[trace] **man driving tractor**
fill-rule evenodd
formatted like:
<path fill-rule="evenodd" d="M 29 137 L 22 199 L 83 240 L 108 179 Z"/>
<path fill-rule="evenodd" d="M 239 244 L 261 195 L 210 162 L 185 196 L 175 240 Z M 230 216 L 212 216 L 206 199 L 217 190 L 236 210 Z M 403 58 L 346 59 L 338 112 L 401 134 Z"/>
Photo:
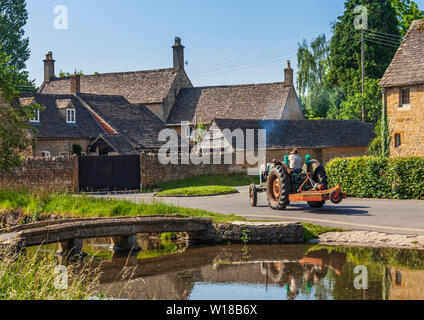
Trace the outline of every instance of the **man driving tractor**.
<path fill-rule="evenodd" d="M 303 163 L 302 165 L 303 160 L 301 156 L 297 153 L 299 153 L 297 148 L 294 148 L 290 154 L 288 158 L 289 158 L 289 166 L 290 170 L 294 171 L 297 170 L 302 170 Z"/>

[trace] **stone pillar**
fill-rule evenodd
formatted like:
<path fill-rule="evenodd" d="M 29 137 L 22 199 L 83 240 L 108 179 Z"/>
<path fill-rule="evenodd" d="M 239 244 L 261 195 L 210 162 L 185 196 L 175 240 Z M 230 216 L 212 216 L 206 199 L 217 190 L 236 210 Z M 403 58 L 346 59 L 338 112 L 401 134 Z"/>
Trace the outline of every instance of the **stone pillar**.
<path fill-rule="evenodd" d="M 75 257 L 83 257 L 87 254 L 83 251 L 83 239 L 79 238 L 76 238 L 71 240 L 60 242 L 59 243 L 59 247 L 57 253 L 61 256 L 66 258 Z"/>
<path fill-rule="evenodd" d="M 141 250 L 142 249 L 138 246 L 137 235 L 132 235 L 130 236 L 129 236 L 112 237 L 112 241 L 111 250 L 115 251 L 128 252 L 136 252 Z"/>

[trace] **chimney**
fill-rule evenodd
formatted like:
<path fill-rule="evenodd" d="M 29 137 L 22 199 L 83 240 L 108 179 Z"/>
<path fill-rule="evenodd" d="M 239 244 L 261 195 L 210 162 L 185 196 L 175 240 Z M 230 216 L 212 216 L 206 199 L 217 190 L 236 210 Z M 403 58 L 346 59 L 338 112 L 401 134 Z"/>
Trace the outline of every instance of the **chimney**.
<path fill-rule="evenodd" d="M 70 77 L 70 93 L 74 95 L 80 95 L 80 75 L 78 74 L 72 74 Z"/>
<path fill-rule="evenodd" d="M 173 66 L 175 71 L 179 71 L 184 70 L 184 48 L 185 48 L 181 43 L 181 38 L 177 37 L 175 37 L 175 43 L 173 47 Z"/>
<path fill-rule="evenodd" d="M 49 81 L 54 78 L 55 78 L 55 60 L 53 60 L 53 55 L 51 51 L 46 54 L 46 59 L 42 61 L 44 61 L 44 79 L 45 81 Z"/>
<path fill-rule="evenodd" d="M 291 67 L 291 63 L 289 59 L 287 62 L 287 66 L 284 71 L 284 80 L 287 85 L 293 85 L 294 83 L 294 78 L 293 73 L 294 75 L 293 69 Z"/>

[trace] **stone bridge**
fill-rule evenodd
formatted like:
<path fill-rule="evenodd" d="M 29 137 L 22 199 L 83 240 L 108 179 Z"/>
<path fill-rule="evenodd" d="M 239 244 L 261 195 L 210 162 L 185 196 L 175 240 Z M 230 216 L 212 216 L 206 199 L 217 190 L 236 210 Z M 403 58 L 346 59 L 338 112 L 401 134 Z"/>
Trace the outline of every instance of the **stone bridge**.
<path fill-rule="evenodd" d="M 111 237 L 113 242 L 113 249 L 116 251 L 135 251 L 140 250 L 137 244 L 137 234 L 146 234 L 170 232 L 200 232 L 208 230 L 212 224 L 212 220 L 194 217 L 168 216 L 151 216 L 85 219 L 71 219 L 51 221 L 46 221 L 13 227 L 9 229 L 10 232 L 0 234 L 0 245 L 10 245 L 19 250 L 29 247 L 55 243 L 59 243 L 59 253 L 69 255 L 82 255 L 83 239 L 106 237 Z"/>
<path fill-rule="evenodd" d="M 190 241 L 210 243 L 229 242 L 235 243 L 240 242 L 247 228 L 250 243 L 274 244 L 297 243 L 303 243 L 303 226 L 299 223 L 256 223 L 236 222 L 232 224 L 213 224 L 211 219 L 200 218 L 196 217 L 170 216 L 158 216 L 121 217 L 109 218 L 70 219 L 46 221 L 17 226 L 0 230 L 0 245 L 8 245 L 18 251 L 29 247 L 55 243 L 59 243 L 59 253 L 66 256 L 83 255 L 83 239 L 112 237 L 112 250 L 117 251 L 140 251 L 137 240 L 137 234 L 153 234 L 169 232 L 186 232 L 189 236 Z"/>

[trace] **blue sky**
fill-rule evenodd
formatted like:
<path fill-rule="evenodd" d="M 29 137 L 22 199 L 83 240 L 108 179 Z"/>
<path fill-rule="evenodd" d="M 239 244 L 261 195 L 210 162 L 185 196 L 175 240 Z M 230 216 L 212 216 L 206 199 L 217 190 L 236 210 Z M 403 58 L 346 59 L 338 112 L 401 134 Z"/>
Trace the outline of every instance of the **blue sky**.
<path fill-rule="evenodd" d="M 295 1 L 279 0 L 252 1 L 246 0 L 216 0 L 212 1 L 196 0 L 161 0 L 157 1 L 133 0 L 27 0 L 29 15 L 26 34 L 30 39 L 31 56 L 26 66 L 31 76 L 39 85 L 43 79 L 43 66 L 42 61 L 46 52 L 53 51 L 56 62 L 56 75 L 60 70 L 72 72 L 76 69 L 88 74 L 163 68 L 172 66 L 172 47 L 175 36 L 179 36 L 186 47 L 185 59 L 188 63 L 186 69 L 195 86 L 283 81 L 283 61 L 289 59 L 295 64 L 296 45 L 303 39 L 311 40 L 321 33 L 325 33 L 330 37 L 330 23 L 343 13 L 344 0 L 299 0 Z M 68 8 L 68 30 L 58 30 L 54 28 L 54 8 L 60 4 Z M 419 7 L 424 9 L 424 0 L 418 0 Z M 260 57 L 239 61 L 243 59 L 255 56 Z M 230 64 L 221 64 L 234 61 Z"/>

